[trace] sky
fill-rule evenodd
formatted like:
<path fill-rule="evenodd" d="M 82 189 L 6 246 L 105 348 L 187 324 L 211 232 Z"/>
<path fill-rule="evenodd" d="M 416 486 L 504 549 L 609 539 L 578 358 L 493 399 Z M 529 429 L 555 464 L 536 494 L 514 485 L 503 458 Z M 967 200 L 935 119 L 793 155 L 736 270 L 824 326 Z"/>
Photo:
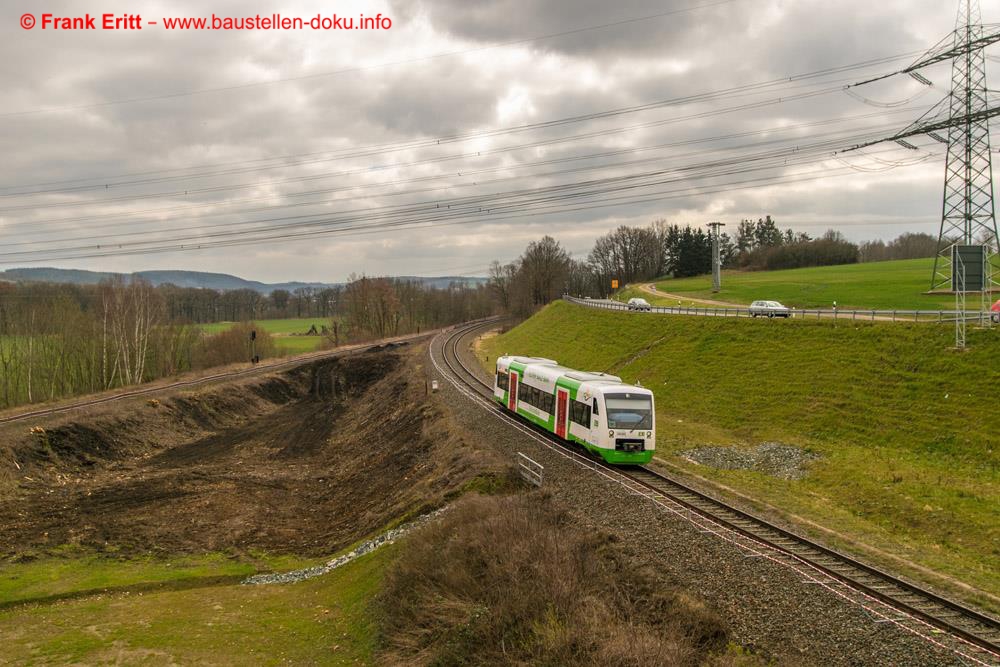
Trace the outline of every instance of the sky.
<path fill-rule="evenodd" d="M 892 135 L 919 118 L 948 94 L 949 63 L 925 69 L 931 87 L 902 75 L 845 91 L 846 85 L 903 68 L 951 33 L 958 2 L 829 0 L 407 0 L 256 3 L 213 1 L 49 2 L 6 2 L 0 16 L 0 148 L 0 268 L 51 266 L 108 271 L 175 269 L 223 272 L 263 281 L 342 281 L 350 275 L 484 275 L 491 260 L 513 260 L 530 241 L 549 233 L 582 261 L 597 237 L 622 224 L 737 222 L 771 215 L 780 226 L 817 235 L 832 227 L 852 240 L 892 239 L 903 232 L 938 233 L 944 165 L 943 145 L 927 137 L 914 138 L 915 151 L 890 142 L 842 153 L 858 143 Z M 167 30 L 167 19 L 258 16 L 302 19 L 380 17 L 378 30 Z M 56 30 L 42 17 L 84 17 L 89 12 L 100 29 L 102 14 L 136 15 L 142 30 Z M 1000 11 L 986 4 L 983 20 L 1000 21 Z M 31 30 L 21 26 L 27 12 L 35 19 Z"/>

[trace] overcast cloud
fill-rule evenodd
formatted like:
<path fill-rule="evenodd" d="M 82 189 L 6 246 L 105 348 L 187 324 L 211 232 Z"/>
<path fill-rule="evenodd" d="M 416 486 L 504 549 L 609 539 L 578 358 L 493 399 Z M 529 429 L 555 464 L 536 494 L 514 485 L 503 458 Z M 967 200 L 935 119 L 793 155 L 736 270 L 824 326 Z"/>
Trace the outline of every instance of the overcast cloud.
<path fill-rule="evenodd" d="M 832 226 L 854 240 L 894 237 L 905 231 L 937 232 L 944 164 L 941 145 L 921 137 L 917 153 L 891 144 L 834 157 L 835 147 L 904 127 L 947 93 L 949 64 L 927 69 L 933 89 L 901 76 L 863 89 L 868 105 L 836 89 L 847 83 L 902 67 L 952 30 L 957 2 L 773 0 L 554 0 L 522 1 L 416 0 L 256 3 L 252 13 L 293 17 L 387 15 L 393 22 L 389 31 L 168 31 L 148 24 L 140 31 L 63 32 L 19 27 L 22 14 L 138 13 L 146 19 L 251 15 L 244 2 L 87 2 L 8 2 L 0 16 L 2 182 L 0 188 L 0 253 L 39 252 L 0 256 L 0 268 L 43 265 L 100 270 L 184 269 L 227 272 L 254 279 L 336 281 L 357 274 L 483 275 L 490 259 L 511 260 L 529 240 L 549 232 L 582 258 L 596 237 L 618 224 L 736 222 L 770 214 L 782 225 L 817 235 Z M 634 189 L 576 200 L 547 201 L 545 209 L 510 211 L 494 202 L 446 227 L 431 213 L 448 200 L 652 173 Z M 632 113 L 509 133 L 485 132 L 695 95 L 893 56 L 905 56 L 893 62 Z M 352 225 L 408 220 L 411 227 L 293 239 L 282 233 L 259 245 L 192 250 L 229 233 L 333 219 Z M 74 254 L 114 254 L 124 242 L 189 246 L 180 252 L 70 259 L 61 248 L 87 246 Z M 750 157 L 825 140 L 832 144 L 778 162 L 755 162 Z M 591 30 L 580 29 L 698 6 L 707 7 Z M 421 211 L 400 219 L 400 206 Z M 987 4 L 984 21 L 1000 21 Z"/>

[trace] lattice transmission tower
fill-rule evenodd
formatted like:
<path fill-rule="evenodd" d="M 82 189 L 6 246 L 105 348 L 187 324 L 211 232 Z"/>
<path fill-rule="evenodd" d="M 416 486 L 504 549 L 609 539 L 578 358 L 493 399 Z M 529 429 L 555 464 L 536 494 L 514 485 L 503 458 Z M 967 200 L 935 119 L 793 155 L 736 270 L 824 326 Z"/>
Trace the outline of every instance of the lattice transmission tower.
<path fill-rule="evenodd" d="M 988 115 L 989 105 L 983 44 L 990 40 L 984 38 L 979 0 L 960 0 L 953 45 L 952 78 L 946 160 L 941 222 L 930 290 L 945 288 L 956 291 L 955 255 L 961 246 L 984 246 L 981 251 L 986 253 L 985 274 L 981 280 L 984 295 L 996 284 L 991 270 L 999 251 L 994 201 L 992 166 Z"/>
<path fill-rule="evenodd" d="M 905 139 L 918 135 L 926 135 L 948 146 L 945 173 L 941 222 L 930 288 L 936 290 L 981 292 L 985 304 L 991 290 L 997 286 L 994 269 L 1000 251 L 994 205 L 989 119 L 1000 114 L 1000 106 L 989 107 L 984 48 L 1000 41 L 998 26 L 990 24 L 988 32 L 982 23 L 979 0 L 960 0 L 955 31 L 908 67 L 848 86 L 853 88 L 901 74 L 907 74 L 925 85 L 933 84 L 917 70 L 948 60 L 952 60 L 952 80 L 949 95 L 923 116 L 895 135 L 862 143 L 846 150 L 850 151 L 887 141 L 894 141 L 909 149 L 918 148 Z M 961 288 L 955 267 L 960 257 L 965 270 Z"/>

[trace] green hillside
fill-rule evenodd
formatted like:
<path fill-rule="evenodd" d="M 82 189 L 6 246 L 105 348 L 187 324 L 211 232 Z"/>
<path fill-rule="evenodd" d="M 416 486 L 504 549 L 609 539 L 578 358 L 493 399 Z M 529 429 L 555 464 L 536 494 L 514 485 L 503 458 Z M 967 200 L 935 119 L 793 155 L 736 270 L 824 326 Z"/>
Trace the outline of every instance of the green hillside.
<path fill-rule="evenodd" d="M 826 321 L 777 321 L 636 315 L 594 310 L 559 301 L 507 333 L 483 342 L 489 368 L 499 352 L 548 356 L 574 368 L 609 371 L 653 389 L 656 393 L 658 449 L 663 458 L 792 512 L 1000 595 L 1000 452 L 997 447 L 1000 421 L 995 395 L 995 379 L 1000 368 L 1000 331 L 970 331 L 970 349 L 962 354 L 950 349 L 953 329 L 937 325 L 887 325 Z M 802 479 L 793 481 L 744 470 L 720 470 L 691 463 L 678 453 L 703 445 L 742 446 L 774 441 L 800 447 L 819 456 Z"/>
<path fill-rule="evenodd" d="M 793 307 L 806 308 L 830 308 L 835 300 L 839 308 L 876 309 L 884 310 L 899 309 L 953 309 L 955 298 L 945 295 L 927 295 L 934 258 L 919 259 L 758 272 L 724 271 L 722 277 L 722 290 L 718 293 L 711 292 L 711 275 L 658 281 L 657 290 L 686 297 L 703 298 L 746 304 L 758 299 L 774 299 Z M 969 302 L 969 309 L 977 307 Z"/>

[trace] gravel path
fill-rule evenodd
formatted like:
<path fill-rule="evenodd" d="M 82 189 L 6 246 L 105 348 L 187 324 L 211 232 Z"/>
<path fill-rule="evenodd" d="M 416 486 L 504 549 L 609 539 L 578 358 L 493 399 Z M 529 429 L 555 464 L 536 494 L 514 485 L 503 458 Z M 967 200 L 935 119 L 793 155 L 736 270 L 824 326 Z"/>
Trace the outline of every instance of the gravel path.
<path fill-rule="evenodd" d="M 502 421 L 497 415 L 476 404 L 441 377 L 439 397 L 451 407 L 456 422 L 513 462 L 518 450 L 545 466 L 545 489 L 566 505 L 581 524 L 614 534 L 637 548 L 669 581 L 705 602 L 727 620 L 736 641 L 782 663 L 831 666 L 843 665 L 932 666 L 965 664 L 951 651 L 940 648 L 889 623 L 878 623 L 862 609 L 805 582 L 788 568 L 757 558 L 747 558 L 742 550 L 657 509 L 652 503 L 628 493 L 616 483 L 605 481 Z M 442 336 L 431 344 L 438 359 Z"/>

